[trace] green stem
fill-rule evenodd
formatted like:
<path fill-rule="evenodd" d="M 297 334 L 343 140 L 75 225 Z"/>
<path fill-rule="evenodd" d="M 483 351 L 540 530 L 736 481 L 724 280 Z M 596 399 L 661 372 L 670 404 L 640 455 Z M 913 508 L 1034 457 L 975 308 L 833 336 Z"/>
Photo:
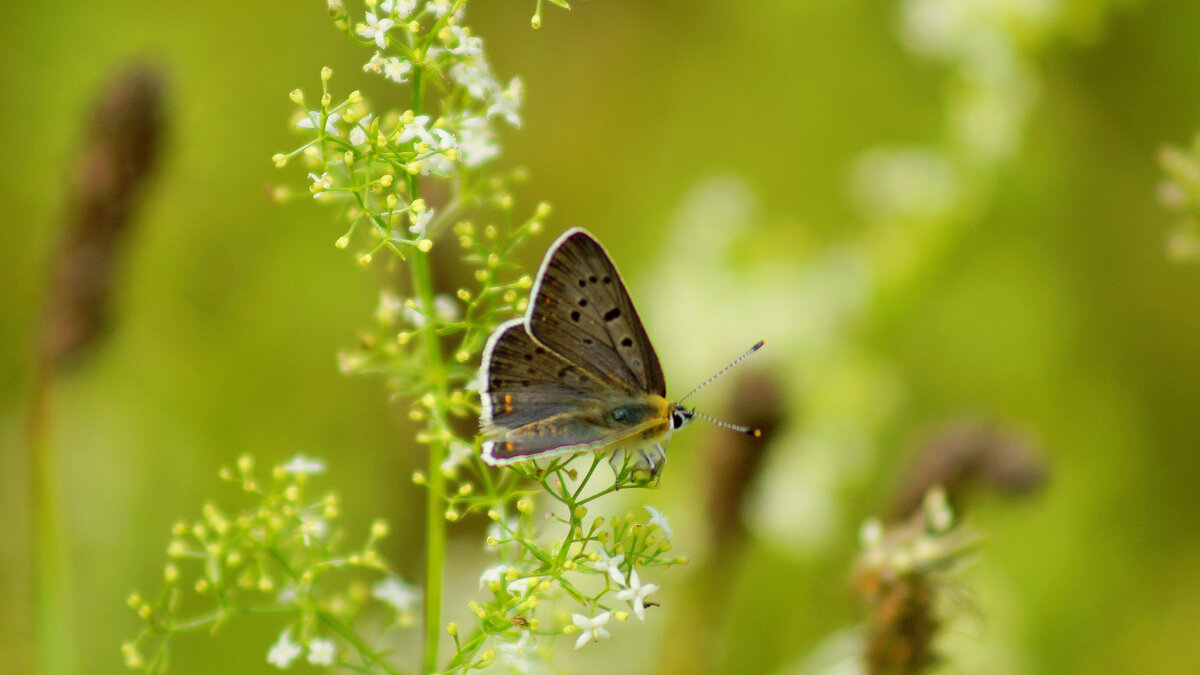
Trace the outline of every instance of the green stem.
<path fill-rule="evenodd" d="M 70 594 L 64 548 L 62 502 L 58 450 L 53 441 L 51 427 L 55 377 L 48 366 L 37 375 L 31 398 L 27 432 L 31 480 L 34 562 L 33 568 L 34 646 L 36 669 L 46 673 L 74 673 L 73 652 L 69 627 L 69 602 Z"/>
<path fill-rule="evenodd" d="M 434 397 L 434 404 L 430 414 L 430 425 L 433 438 L 429 446 L 426 534 L 426 556 L 423 673 L 437 673 L 438 651 L 441 628 L 442 591 L 446 545 L 446 530 L 442 496 L 445 491 L 445 478 L 440 469 L 447 453 L 447 444 L 443 436 L 448 427 L 446 418 L 447 402 L 447 385 L 446 368 L 437 334 L 433 331 L 423 331 L 425 353 L 428 363 L 427 375 Z M 429 254 L 416 248 L 413 253 L 409 267 L 414 291 L 424 311 L 432 311 L 434 304 Z M 416 67 L 413 77 L 412 111 L 419 116 L 424 98 L 425 82 L 423 68 Z M 416 176 L 409 174 L 408 185 L 413 200 L 419 198 L 419 182 Z"/>

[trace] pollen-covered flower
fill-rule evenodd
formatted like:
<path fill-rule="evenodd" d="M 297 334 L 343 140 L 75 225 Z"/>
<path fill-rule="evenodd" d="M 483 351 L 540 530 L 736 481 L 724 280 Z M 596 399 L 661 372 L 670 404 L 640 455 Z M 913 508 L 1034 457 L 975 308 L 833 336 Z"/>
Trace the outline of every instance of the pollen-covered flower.
<path fill-rule="evenodd" d="M 271 646 L 267 658 L 268 662 L 280 669 L 285 669 L 289 668 L 293 661 L 300 656 L 303 650 L 301 646 L 291 641 L 290 633 L 290 629 L 286 629 L 280 636 L 276 643 Z"/>
<path fill-rule="evenodd" d="M 395 21 L 389 18 L 379 19 L 374 12 L 367 12 L 365 16 L 367 24 L 360 24 L 357 28 L 359 35 L 367 39 L 373 39 L 379 48 L 383 49 L 387 47 L 386 34 L 395 24 Z"/>
<path fill-rule="evenodd" d="M 377 51 L 363 67 L 364 72 L 374 72 L 378 74 L 382 74 L 387 78 L 399 84 L 407 83 L 414 65 L 409 61 L 396 57 L 384 57 Z"/>
<path fill-rule="evenodd" d="M 640 620 L 644 620 L 645 612 L 645 608 L 644 601 L 646 597 L 658 590 L 658 585 L 651 583 L 643 584 L 641 583 L 636 570 L 632 570 L 630 574 L 629 584 L 627 589 L 618 592 L 617 597 L 623 601 L 630 602 L 635 614 Z"/>
<path fill-rule="evenodd" d="M 663 533 L 666 538 L 670 541 L 672 534 L 666 516 L 658 511 L 652 506 L 646 505 L 645 508 L 651 515 L 649 524 L 657 526 Z"/>
<path fill-rule="evenodd" d="M 607 610 L 593 617 L 588 617 L 581 614 L 572 614 L 572 622 L 581 629 L 581 633 L 574 646 L 575 649 L 580 649 L 589 642 L 610 637 L 610 633 L 604 628 L 613 614 Z"/>

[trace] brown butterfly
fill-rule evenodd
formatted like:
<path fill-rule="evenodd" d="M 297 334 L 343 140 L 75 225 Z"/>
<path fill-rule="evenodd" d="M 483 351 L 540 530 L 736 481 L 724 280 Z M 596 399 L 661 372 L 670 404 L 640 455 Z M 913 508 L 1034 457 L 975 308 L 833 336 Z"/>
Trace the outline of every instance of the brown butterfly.
<path fill-rule="evenodd" d="M 525 460 L 555 457 L 595 450 L 615 450 L 612 462 L 631 462 L 638 480 L 652 480 L 661 472 L 670 435 L 699 416 L 736 431 L 757 436 L 760 431 L 714 420 L 682 405 L 668 400 L 661 365 L 613 262 L 600 243 L 584 229 L 570 229 L 550 246 L 531 291 L 532 302 L 525 316 L 499 325 L 485 346 L 481 369 L 483 460 L 492 465 L 506 465 Z M 692 394 L 763 345 L 761 341 L 740 358 L 695 389 Z"/>

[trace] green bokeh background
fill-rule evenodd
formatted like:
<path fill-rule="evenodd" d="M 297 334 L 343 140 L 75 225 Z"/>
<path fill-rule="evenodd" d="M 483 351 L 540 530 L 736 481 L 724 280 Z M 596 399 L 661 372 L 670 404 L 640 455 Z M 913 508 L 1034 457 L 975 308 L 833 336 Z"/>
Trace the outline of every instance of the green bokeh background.
<path fill-rule="evenodd" d="M 1158 147 L 1186 141 L 1200 126 L 1200 4 L 1187 0 L 1107 4 L 1068 1 L 1062 33 L 1036 54 L 1039 94 L 1014 157 L 1002 164 L 984 203 L 900 292 L 878 298 L 850 339 L 889 364 L 904 393 L 894 418 L 876 434 L 880 457 L 845 497 L 851 524 L 818 553 L 802 554 L 752 537 L 727 577 L 729 603 L 705 608 L 720 627 L 713 672 L 790 672 L 803 655 L 858 616 L 847 582 L 857 519 L 872 512 L 922 431 L 965 412 L 986 414 L 1027 429 L 1044 450 L 1053 474 L 1043 493 L 1022 502 L 979 499 L 970 521 L 987 538 L 981 556 L 962 578 L 980 619 L 957 640 L 950 672 L 1193 672 L 1200 669 L 1200 479 L 1200 265 L 1173 263 L 1163 252 L 1170 217 L 1155 201 Z M 61 384 L 55 417 L 69 530 L 75 659 L 83 672 L 122 672 L 119 645 L 140 627 L 123 601 L 130 590 L 158 585 L 170 524 L 224 493 L 215 471 L 246 451 L 269 463 L 303 452 L 327 459 L 352 529 L 386 514 L 397 534 L 385 550 L 404 577 L 420 579 L 421 492 L 407 478 L 418 464 L 404 413 L 376 379 L 340 376 L 334 357 L 370 319 L 385 272 L 361 268 L 332 246 L 341 228 L 308 200 L 272 205 L 266 186 L 299 179 L 300 169 L 274 170 L 269 157 L 294 146 L 288 90 L 317 91 L 320 67 L 333 66 L 339 86 L 364 89 L 379 108 L 404 101 L 358 71 L 367 54 L 333 30 L 320 3 L 94 3 L 69 1 L 51 6 L 28 2 L 7 8 L 0 51 L 8 160 L 0 190 L 6 225 L 0 231 L 0 493 L 0 652 L 22 669 L 28 640 L 29 515 L 22 433 L 35 323 L 63 215 L 63 196 L 85 112 L 103 82 L 131 59 L 155 64 L 168 75 L 170 126 L 166 155 L 121 269 L 114 331 L 94 356 Z M 527 92 L 523 128 L 505 135 L 504 166 L 526 166 L 531 178 L 520 197 L 554 204 L 549 230 L 582 224 L 598 234 L 621 263 L 635 297 L 654 295 L 648 281 L 668 246 L 663 230 L 687 194 L 715 174 L 740 178 L 758 202 L 756 221 L 737 254 L 744 269 L 762 257 L 803 266 L 810 256 L 864 231 L 847 186 L 855 158 L 872 147 L 932 142 L 942 135 L 944 71 L 899 44 L 896 3 L 783 1 L 743 4 L 590 0 L 567 13 L 548 6 L 542 30 L 528 28 L 534 3 L 477 3 L 470 15 L 500 77 L 522 76 Z M 176 672 L 268 672 L 265 654 L 279 627 L 249 620 L 240 629 L 181 642 Z M 681 438 L 657 502 L 683 522 L 699 520 L 705 468 Z M 687 344 L 715 366 L 728 353 L 647 318 L 660 352 Z M 581 671 L 620 657 L 637 673 L 655 661 L 620 645 L 625 626 Z M 707 374 L 674 371 L 665 352 L 669 380 L 680 387 Z M 747 295 L 770 291 L 788 314 L 788 288 L 746 288 Z M 769 358 L 802 360 L 786 343 Z M 773 328 L 747 326 L 746 344 Z M 469 567 L 459 579 L 468 592 L 476 583 Z M 722 306 L 696 322 L 722 322 Z"/>

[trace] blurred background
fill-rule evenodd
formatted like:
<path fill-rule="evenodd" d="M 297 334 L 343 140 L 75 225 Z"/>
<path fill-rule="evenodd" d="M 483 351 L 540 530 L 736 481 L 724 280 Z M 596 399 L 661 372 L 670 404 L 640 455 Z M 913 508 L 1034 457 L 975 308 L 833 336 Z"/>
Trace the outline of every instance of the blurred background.
<path fill-rule="evenodd" d="M 580 224 L 596 233 L 619 261 L 677 397 L 761 337 L 768 348 L 730 380 L 706 390 L 696 403 L 713 415 L 774 426 L 756 466 L 729 469 L 729 439 L 700 423 L 675 439 L 661 489 L 622 497 L 630 506 L 649 502 L 670 516 L 676 549 L 697 564 L 659 577 L 664 608 L 562 663 L 575 672 L 600 672 L 620 654 L 625 672 L 822 672 L 845 665 L 844 632 L 866 615 L 851 583 L 861 521 L 893 515 L 930 472 L 963 487 L 951 497 L 983 545 L 957 581 L 963 606 L 938 640 L 949 673 L 1175 672 L 1199 671 L 1200 467 L 1200 264 L 1173 261 L 1165 248 L 1172 217 L 1156 200 L 1158 148 L 1186 143 L 1200 127 L 1200 4 L 1187 0 L 921 0 L 720 4 L 589 0 L 566 12 L 547 6 L 540 31 L 528 27 L 534 3 L 477 3 L 468 12 L 501 80 L 520 75 L 527 89 L 523 128 L 505 135 L 503 166 L 529 168 L 523 204 L 553 203 L 545 240 L 525 250 L 532 266 L 559 230 Z M 360 87 L 376 106 L 401 105 L 401 95 L 360 72 L 366 54 L 334 30 L 321 3 L 65 3 L 10 6 L 0 50 L 10 164 L 0 188 L 6 223 L 0 234 L 0 372 L 0 653 L 18 672 L 29 667 L 30 473 L 23 439 L 51 265 L 77 206 L 70 198 L 95 101 L 131 63 L 157 70 L 165 109 L 160 158 L 120 251 L 105 339 L 60 379 L 46 423 L 59 450 L 74 660 L 81 672 L 123 672 L 119 646 L 142 625 L 124 603 L 130 590 L 158 587 L 171 523 L 228 494 L 215 472 L 248 451 L 267 465 L 301 452 L 326 459 L 352 529 L 384 514 L 397 532 L 384 549 L 404 577 L 419 581 L 423 493 L 408 480 L 417 465 L 404 405 L 389 401 L 381 381 L 340 376 L 334 356 L 369 322 L 387 273 L 334 248 L 333 214 L 304 199 L 274 205 L 271 186 L 302 183 L 300 168 L 273 169 L 270 155 L 293 148 L 291 88 L 317 91 L 320 67 L 331 66 L 342 93 Z M 175 672 L 267 672 L 266 652 L 279 626 L 249 619 L 234 629 L 179 642 Z M 450 610 L 461 613 L 483 565 L 479 523 L 450 529 L 462 537 Z M 688 615 L 706 625 L 708 652 L 687 654 L 664 635 Z"/>

